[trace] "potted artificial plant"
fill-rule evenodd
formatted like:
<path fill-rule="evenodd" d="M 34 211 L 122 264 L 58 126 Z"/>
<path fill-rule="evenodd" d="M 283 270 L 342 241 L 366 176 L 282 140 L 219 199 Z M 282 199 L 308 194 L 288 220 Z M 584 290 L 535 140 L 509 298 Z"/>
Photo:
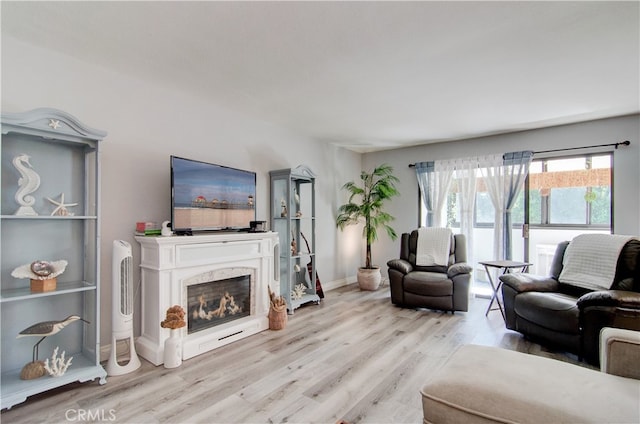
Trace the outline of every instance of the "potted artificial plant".
<path fill-rule="evenodd" d="M 345 184 L 342 188 L 350 194 L 348 202 L 339 207 L 336 222 L 338 228 L 342 229 L 346 226 L 363 222 L 363 237 L 366 242 L 366 255 L 365 266 L 358 269 L 357 279 L 360 288 L 364 290 L 376 290 L 380 284 L 381 278 L 380 267 L 371 264 L 371 244 L 378 239 L 378 229 L 384 229 L 393 241 L 397 238 L 396 231 L 388 224 L 395 218 L 382 210 L 385 201 L 399 194 L 394 184 L 400 180 L 392 174 L 393 168 L 386 164 L 382 164 L 369 173 L 362 171 L 360 177 L 361 186 L 352 181 Z"/>

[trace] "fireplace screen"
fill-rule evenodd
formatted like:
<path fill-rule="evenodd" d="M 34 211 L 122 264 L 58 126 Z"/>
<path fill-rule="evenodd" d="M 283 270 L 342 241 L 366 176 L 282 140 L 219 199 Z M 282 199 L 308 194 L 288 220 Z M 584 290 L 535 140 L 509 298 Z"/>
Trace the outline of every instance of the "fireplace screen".
<path fill-rule="evenodd" d="M 239 276 L 187 286 L 188 308 L 188 334 L 202 330 L 250 315 L 251 279 L 250 275 Z"/>

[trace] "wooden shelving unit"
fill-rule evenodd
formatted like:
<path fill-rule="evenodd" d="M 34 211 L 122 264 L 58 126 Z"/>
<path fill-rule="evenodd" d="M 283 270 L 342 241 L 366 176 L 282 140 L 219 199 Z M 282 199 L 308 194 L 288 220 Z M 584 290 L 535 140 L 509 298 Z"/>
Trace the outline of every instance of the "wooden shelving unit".
<path fill-rule="evenodd" d="M 43 108 L 24 113 L 2 115 L 1 178 L 0 250 L 1 376 L 1 408 L 8 409 L 32 395 L 77 381 L 83 382 L 99 379 L 101 384 L 106 383 L 106 373 L 99 362 L 100 297 L 99 266 L 100 249 L 99 188 L 99 142 L 106 136 L 105 132 L 88 128 L 66 112 Z M 43 340 L 39 347 L 39 361 L 50 357 L 55 347 L 65 352 L 67 358 L 73 357 L 71 365 L 64 375 L 58 377 L 44 376 L 30 380 L 20 379 L 20 372 L 23 366 L 32 360 L 32 349 L 39 337 L 17 337 L 20 331 L 38 322 L 63 320 L 74 313 L 89 322 L 78 321 L 70 324 L 58 333 Z M 57 280 L 56 290 L 44 292 L 31 292 L 29 279 L 17 279 L 10 274 L 16 267 L 38 260 L 53 261 L 63 259 L 69 263 Z M 28 155 L 31 169 L 38 174 L 40 181 L 39 187 L 29 195 L 35 198 L 33 209 L 37 215 L 15 215 L 20 205 L 15 195 L 20 185 L 21 175 L 12 160 L 20 155 Z M 68 207 L 66 216 L 50 216 L 56 206 L 46 198 L 61 201 L 63 193 Z"/>
<path fill-rule="evenodd" d="M 294 169 L 283 169 L 270 172 L 271 188 L 270 204 L 271 212 L 271 230 L 278 232 L 280 248 L 280 294 L 286 299 L 288 312 L 292 314 L 295 309 L 304 304 L 312 302 L 319 303 L 320 299 L 316 291 L 315 243 L 316 239 L 315 206 L 315 174 L 307 167 L 302 165 Z"/>

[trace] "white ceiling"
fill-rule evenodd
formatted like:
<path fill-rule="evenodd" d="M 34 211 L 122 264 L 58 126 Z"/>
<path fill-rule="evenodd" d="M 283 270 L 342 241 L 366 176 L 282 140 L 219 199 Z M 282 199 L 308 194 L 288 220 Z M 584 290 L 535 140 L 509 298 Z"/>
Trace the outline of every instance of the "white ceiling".
<path fill-rule="evenodd" d="M 209 2 L 1 2 L 2 33 L 122 72 L 198 93 L 232 108 L 320 140 L 363 152 L 541 127 L 640 112 L 640 15 L 638 2 Z"/>

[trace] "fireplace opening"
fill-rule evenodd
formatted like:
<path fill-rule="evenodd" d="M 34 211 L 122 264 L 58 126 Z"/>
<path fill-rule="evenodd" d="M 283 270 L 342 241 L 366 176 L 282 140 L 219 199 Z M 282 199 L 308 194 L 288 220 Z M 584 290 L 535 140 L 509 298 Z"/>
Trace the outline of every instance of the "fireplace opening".
<path fill-rule="evenodd" d="M 239 276 L 190 285 L 187 287 L 188 309 L 187 329 L 189 334 L 213 327 L 234 320 L 249 316 L 251 312 L 251 275 L 241 275 Z"/>

